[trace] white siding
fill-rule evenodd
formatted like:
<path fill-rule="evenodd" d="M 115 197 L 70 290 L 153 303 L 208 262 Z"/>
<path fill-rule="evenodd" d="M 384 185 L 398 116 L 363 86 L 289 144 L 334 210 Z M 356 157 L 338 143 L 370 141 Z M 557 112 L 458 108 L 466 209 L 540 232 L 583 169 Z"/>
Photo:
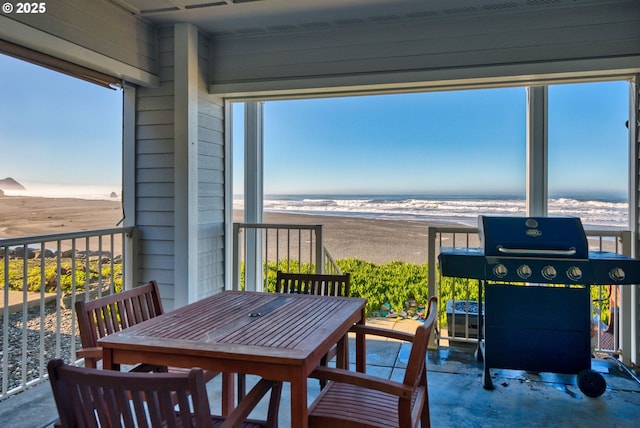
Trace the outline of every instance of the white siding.
<path fill-rule="evenodd" d="M 154 279 L 158 281 L 166 311 L 174 308 L 175 235 L 174 182 L 174 136 L 173 121 L 174 117 L 173 46 L 173 29 L 167 26 L 158 32 L 159 57 L 163 61 L 159 65 L 160 88 L 140 88 L 137 92 L 136 163 L 136 223 L 139 229 L 138 280 L 144 282 Z"/>
<path fill-rule="evenodd" d="M 594 2 L 574 7 L 545 7 L 538 9 L 528 8 L 526 13 L 507 13 L 485 14 L 480 20 L 476 17 L 449 17 L 417 18 L 400 22 L 374 23 L 346 26 L 331 26 L 313 31 L 284 31 L 278 34 L 220 36 L 215 39 L 212 87 L 214 93 L 249 93 L 253 91 L 269 91 L 303 89 L 325 89 L 329 87 L 355 87 L 359 85 L 405 84 L 462 79 L 504 79 L 513 75 L 528 79 L 547 73 L 578 72 L 582 63 L 594 66 L 594 60 L 604 60 L 597 67 L 620 67 L 614 58 L 632 62 L 640 70 L 640 2 L 629 1 L 615 4 Z"/>
<path fill-rule="evenodd" d="M 198 297 L 202 297 L 224 290 L 224 126 L 224 104 L 222 99 L 208 93 L 208 89 L 211 52 L 210 40 L 200 33 L 199 42 L 199 66 L 200 72 L 198 86 L 198 175 L 198 276 L 199 282 Z"/>

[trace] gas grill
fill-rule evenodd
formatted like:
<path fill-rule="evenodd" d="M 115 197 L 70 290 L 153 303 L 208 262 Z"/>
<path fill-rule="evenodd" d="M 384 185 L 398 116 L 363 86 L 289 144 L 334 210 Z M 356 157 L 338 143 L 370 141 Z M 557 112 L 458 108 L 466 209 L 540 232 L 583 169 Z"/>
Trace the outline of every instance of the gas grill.
<path fill-rule="evenodd" d="M 502 368 L 578 375 L 578 386 L 587 396 L 596 397 L 605 392 L 606 384 L 601 374 L 591 370 L 591 300 L 589 286 L 597 284 L 640 284 L 640 260 L 605 251 L 589 251 L 586 235 L 579 217 L 501 217 L 479 216 L 480 248 L 442 248 L 439 256 L 440 270 L 443 276 L 478 279 L 479 327 L 477 357 L 479 361 L 484 361 L 483 384 L 484 389 L 493 389 L 489 369 Z"/>

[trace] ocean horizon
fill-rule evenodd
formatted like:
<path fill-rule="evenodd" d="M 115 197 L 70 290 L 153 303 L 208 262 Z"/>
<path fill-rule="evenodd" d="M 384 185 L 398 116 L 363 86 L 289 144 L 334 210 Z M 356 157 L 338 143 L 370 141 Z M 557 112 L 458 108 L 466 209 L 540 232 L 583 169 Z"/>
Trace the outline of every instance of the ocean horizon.
<path fill-rule="evenodd" d="M 434 221 L 476 227 L 479 215 L 513 216 L 525 216 L 525 197 L 509 195 L 480 196 L 476 195 L 429 195 L 401 194 L 387 195 L 350 194 L 283 194 L 281 195 L 265 195 L 263 204 L 265 212 L 276 212 L 306 214 L 417 221 Z M 629 208 L 628 201 L 620 196 L 608 195 L 553 196 L 548 202 L 548 215 L 579 217 L 585 227 L 598 228 L 629 229 Z M 5 196 L 19 196 L 86 199 L 93 200 L 121 200 L 120 191 L 113 186 L 85 186 L 46 185 L 42 186 L 31 186 L 26 190 L 4 190 Z M 234 209 L 243 209 L 243 195 L 234 195 Z M 111 195 L 112 191 L 116 194 L 115 199 Z"/>
<path fill-rule="evenodd" d="M 95 200 L 104 200 L 121 201 L 121 191 L 119 186 L 111 185 L 74 185 L 52 184 L 47 184 L 37 183 L 39 184 L 26 183 L 24 189 L 3 189 L 4 196 L 44 197 L 42 198 L 65 198 Z M 116 197 L 112 197 L 112 193 L 115 193 Z"/>
<path fill-rule="evenodd" d="M 525 197 L 506 196 L 444 195 L 310 195 L 289 195 L 265 195 L 263 204 L 265 212 L 282 212 L 304 214 L 343 216 L 379 219 L 388 219 L 418 221 L 435 221 L 477 227 L 478 215 L 515 216 L 525 216 Z M 585 227 L 629 229 L 628 201 L 620 197 L 608 196 L 589 197 L 585 196 L 563 196 L 548 199 L 548 211 L 550 216 L 570 216 L 579 217 Z M 234 195 L 234 208 L 243 209 L 242 195 Z"/>

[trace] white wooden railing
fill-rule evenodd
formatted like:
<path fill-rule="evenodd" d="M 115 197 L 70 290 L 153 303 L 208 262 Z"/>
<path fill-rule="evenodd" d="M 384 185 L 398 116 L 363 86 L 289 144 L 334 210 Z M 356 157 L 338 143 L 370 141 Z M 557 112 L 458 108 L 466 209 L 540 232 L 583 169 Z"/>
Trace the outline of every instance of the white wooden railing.
<path fill-rule="evenodd" d="M 451 316 L 464 316 L 463 331 L 455 331 L 456 322 L 451 322 L 452 331 L 442 328 L 440 338 L 454 342 L 477 342 L 474 329 L 468 328 L 475 323 L 476 306 L 467 304 L 468 299 L 460 298 L 459 292 L 463 289 L 468 290 L 476 284 L 475 280 L 459 279 L 455 281 L 460 290 L 452 288 L 449 295 L 444 295 L 439 286 L 442 279 L 439 274 L 437 259 L 441 247 L 451 247 L 470 248 L 479 246 L 478 229 L 471 227 L 452 227 L 430 226 L 428 230 L 428 279 L 429 295 L 438 295 L 442 310 L 448 300 L 453 309 Z M 593 300 L 593 319 L 599 330 L 595 337 L 595 352 L 620 356 L 625 363 L 631 359 L 631 351 L 632 336 L 630 302 L 625 300 L 623 293 L 630 294 L 621 286 L 603 286 L 594 286 L 596 296 Z M 599 251 L 610 251 L 629 256 L 631 252 L 631 231 L 586 229 L 590 250 Z M 610 303 L 617 308 L 622 307 L 629 308 L 623 311 L 626 315 L 624 320 L 617 309 L 610 311 L 612 320 L 605 326 L 599 319 L 609 307 Z M 456 300 L 464 302 L 462 306 L 456 304 Z M 603 334 L 605 330 L 611 334 L 607 337 Z"/>
<path fill-rule="evenodd" d="M 281 270 L 288 272 L 298 272 L 304 266 L 312 267 L 315 273 L 341 273 L 340 269 L 324 245 L 323 240 L 323 225 L 304 225 L 264 223 L 233 223 L 233 254 L 232 289 L 264 290 L 268 281 L 268 267 L 270 263 L 274 263 L 278 266 L 282 265 Z M 244 264 L 244 279 L 242 276 Z"/>
<path fill-rule="evenodd" d="M 23 390 L 46 379 L 46 364 L 50 358 L 62 358 L 68 361 L 76 361 L 76 349 L 80 346 L 74 308 L 76 300 L 112 293 L 121 288 L 128 289 L 133 278 L 131 258 L 133 252 L 134 228 L 128 227 L 6 239 L 0 240 L 0 293 L 2 297 L 0 311 L 0 334 L 2 346 L 0 353 L 0 400 Z"/>

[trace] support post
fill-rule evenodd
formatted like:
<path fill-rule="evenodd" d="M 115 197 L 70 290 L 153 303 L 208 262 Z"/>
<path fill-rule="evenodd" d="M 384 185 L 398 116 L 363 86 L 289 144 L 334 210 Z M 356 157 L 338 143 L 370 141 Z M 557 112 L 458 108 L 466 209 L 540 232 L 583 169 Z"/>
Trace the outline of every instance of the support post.
<path fill-rule="evenodd" d="M 245 107 L 245 147 L 244 196 L 245 200 L 244 223 L 263 223 L 263 102 L 246 102 Z M 252 228 L 246 230 L 245 289 L 249 291 L 262 291 L 262 231 Z"/>
<path fill-rule="evenodd" d="M 123 87 L 123 122 L 122 126 L 123 150 L 122 180 L 121 199 L 123 214 L 121 225 L 125 227 L 136 226 L 136 180 L 135 175 L 136 165 L 135 138 L 136 116 L 136 87 L 125 83 Z M 135 230 L 128 238 L 123 240 L 123 255 L 127 258 L 124 264 L 123 281 L 123 290 L 130 290 L 138 281 L 136 269 L 137 264 L 137 251 L 136 247 L 137 241 L 134 236 Z"/>
<path fill-rule="evenodd" d="M 631 257 L 638 257 L 640 253 L 639 229 L 640 189 L 639 177 L 640 169 L 640 75 L 635 75 L 629 85 L 629 116 L 628 121 L 629 141 L 629 220 L 631 239 Z M 640 364 L 640 285 L 633 285 L 629 287 L 622 287 L 622 299 L 623 305 L 622 312 L 623 319 L 621 335 L 623 350 L 623 360 L 625 364 L 631 363 L 636 365 Z M 626 305 L 624 304 L 626 300 L 630 302 Z M 628 314 L 625 314 L 625 309 L 628 309 Z M 624 350 L 627 345 L 629 350 Z"/>
<path fill-rule="evenodd" d="M 548 86 L 536 86 L 527 88 L 527 136 L 526 141 L 527 153 L 526 176 L 526 216 L 546 216 L 548 212 L 548 98 Z"/>
<path fill-rule="evenodd" d="M 198 283 L 197 269 L 198 263 L 197 231 L 198 224 L 197 199 L 198 160 L 198 29 L 190 24 L 182 23 L 174 25 L 174 54 L 175 68 L 174 83 L 175 87 L 174 106 L 174 147 L 175 165 L 174 202 L 175 224 L 174 238 L 175 246 L 175 278 L 174 299 L 176 308 L 196 300 Z"/>

